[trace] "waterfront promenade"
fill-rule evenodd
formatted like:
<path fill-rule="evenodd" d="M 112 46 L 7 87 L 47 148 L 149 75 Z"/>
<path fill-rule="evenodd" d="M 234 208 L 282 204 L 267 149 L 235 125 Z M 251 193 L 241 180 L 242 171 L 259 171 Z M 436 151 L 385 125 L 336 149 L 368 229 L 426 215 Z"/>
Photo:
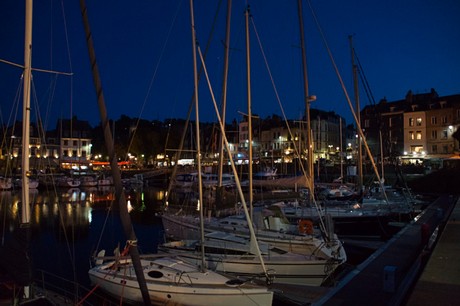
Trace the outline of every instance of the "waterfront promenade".
<path fill-rule="evenodd" d="M 443 279 L 451 286 L 451 291 L 458 290 L 452 295 L 458 297 L 459 292 L 458 285 L 460 277 L 458 268 L 453 265 L 443 269 L 442 264 L 449 264 L 435 259 L 441 251 L 442 256 L 451 258 L 448 262 L 457 260 L 459 229 L 451 226 L 458 226 L 456 217 L 460 205 L 457 197 L 449 196 L 441 196 L 422 213 L 418 216 L 417 220 L 403 229 L 367 260 L 358 266 L 346 276 L 330 291 L 318 299 L 311 301 L 311 305 L 405 305 L 408 295 L 410 305 L 449 305 L 449 303 L 443 303 L 441 298 L 430 302 L 422 296 L 426 293 L 430 295 L 422 286 L 430 287 L 433 291 L 433 296 L 439 295 L 446 299 L 446 288 L 441 284 L 432 287 L 426 280 Z M 442 230 L 445 224 L 447 231 L 441 231 L 441 239 L 434 246 L 434 250 L 430 249 L 432 235 L 438 227 Z M 424 271 L 418 283 L 417 282 L 420 271 Z M 424 270 L 424 265 L 429 257 L 431 259 Z M 457 239 L 457 243 L 449 243 L 453 240 Z M 455 206 L 455 213 L 451 214 Z M 458 263 L 454 264 L 458 267 Z"/>
<path fill-rule="evenodd" d="M 440 236 L 439 240 L 412 292 L 406 305 L 410 306 L 429 305 L 460 305 L 460 261 L 458 256 L 460 255 L 460 199 L 459 199 L 443 231 Z"/>

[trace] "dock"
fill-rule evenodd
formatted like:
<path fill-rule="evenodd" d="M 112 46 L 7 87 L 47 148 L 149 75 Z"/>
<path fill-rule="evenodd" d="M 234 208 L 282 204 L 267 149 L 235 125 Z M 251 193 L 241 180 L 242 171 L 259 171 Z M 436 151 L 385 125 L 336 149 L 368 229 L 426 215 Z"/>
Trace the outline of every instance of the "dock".
<path fill-rule="evenodd" d="M 426 266 L 409 297 L 406 305 L 410 306 L 427 305 L 460 305 L 460 261 L 458 257 L 460 254 L 460 201 L 459 199 L 445 227 L 433 252 L 428 261 Z"/>
<path fill-rule="evenodd" d="M 374 253 L 365 261 L 349 272 L 332 287 L 320 294 L 316 289 L 316 294 L 304 295 L 305 299 L 295 298 L 295 305 L 406 305 L 458 305 L 460 294 L 460 262 L 456 257 L 460 252 L 460 201 L 457 196 L 442 195 L 432 203 L 411 222 Z M 286 291 L 286 296 L 291 295 Z"/>

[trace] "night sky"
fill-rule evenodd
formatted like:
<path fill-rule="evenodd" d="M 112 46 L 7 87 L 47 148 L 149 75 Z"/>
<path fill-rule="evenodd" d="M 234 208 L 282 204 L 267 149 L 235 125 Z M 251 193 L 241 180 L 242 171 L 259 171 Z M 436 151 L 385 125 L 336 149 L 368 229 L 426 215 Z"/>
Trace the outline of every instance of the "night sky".
<path fill-rule="evenodd" d="M 403 99 L 409 90 L 418 93 L 428 92 L 434 87 L 440 96 L 460 94 L 460 4 L 459 0 L 349 1 L 337 0 L 325 1 L 303 1 L 303 8 L 310 94 L 318 96 L 312 107 L 341 114 L 350 124 L 352 117 L 345 96 L 310 8 L 311 3 L 322 31 L 349 95 L 353 97 L 352 75 L 349 36 L 353 34 L 353 43 L 371 92 L 376 102 L 385 97 L 390 101 Z M 193 91 L 193 75 L 189 1 L 167 0 L 141 0 L 137 1 L 87 1 L 88 9 L 109 117 L 116 120 L 123 114 L 150 120 L 163 120 L 167 118 L 186 118 Z M 257 1 L 233 1 L 227 109 L 227 122 L 241 118 L 240 112 L 246 113 L 246 57 L 244 11 L 249 3 L 253 20 L 251 24 L 251 57 L 252 113 L 264 118 L 273 114 L 282 116 L 281 105 L 288 119 L 300 119 L 304 112 L 302 68 L 297 7 L 297 0 L 261 0 Z M 72 77 L 33 71 L 35 92 L 32 101 L 32 121 L 40 116 L 45 124 L 45 129 L 54 128 L 57 119 L 75 116 L 96 126 L 100 120 L 91 74 L 78 1 L 41 0 L 34 3 L 33 53 L 32 64 L 34 68 L 74 73 Z M 195 19 L 198 42 L 203 52 L 210 41 L 206 64 L 216 99 L 220 104 L 224 55 L 223 42 L 225 38 L 226 1 L 195 0 Z M 24 37 L 24 2 L 17 0 L 1 0 L 0 5 L 0 59 L 22 64 Z M 18 86 L 20 82 L 21 69 L 0 63 L 0 85 L 1 123 L 9 124 L 16 119 L 21 120 L 21 108 L 16 112 Z M 199 90 L 200 120 L 210 122 L 216 120 L 207 84 L 202 77 Z M 365 92 L 361 90 L 361 107 L 371 103 Z M 209 36 L 216 20 L 213 36 Z"/>

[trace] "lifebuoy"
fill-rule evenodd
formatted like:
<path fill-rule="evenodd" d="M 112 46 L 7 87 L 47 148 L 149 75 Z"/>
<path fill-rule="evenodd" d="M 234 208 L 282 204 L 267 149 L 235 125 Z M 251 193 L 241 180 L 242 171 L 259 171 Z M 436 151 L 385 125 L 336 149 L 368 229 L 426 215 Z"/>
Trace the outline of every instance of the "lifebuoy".
<path fill-rule="evenodd" d="M 313 234 L 314 231 L 313 226 L 313 222 L 310 220 L 300 220 L 298 224 L 298 229 L 299 233 L 304 234 L 309 234 L 309 235 Z"/>

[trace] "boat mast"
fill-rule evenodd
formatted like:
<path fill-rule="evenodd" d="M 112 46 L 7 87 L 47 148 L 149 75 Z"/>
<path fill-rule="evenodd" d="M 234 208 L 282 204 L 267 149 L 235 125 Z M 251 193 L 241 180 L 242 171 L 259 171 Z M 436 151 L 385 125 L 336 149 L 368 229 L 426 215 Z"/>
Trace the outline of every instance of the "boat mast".
<path fill-rule="evenodd" d="M 195 116 L 196 143 L 197 151 L 197 165 L 198 179 L 199 201 L 200 220 L 201 238 L 201 257 L 202 261 L 201 268 L 204 273 L 206 265 L 204 247 L 204 214 L 202 184 L 202 172 L 201 161 L 200 138 L 199 115 L 198 92 L 198 81 L 197 58 L 196 50 L 197 46 L 196 37 L 194 17 L 194 9 L 193 0 L 190 0 L 190 8 L 192 40 L 193 67 L 194 83 Z"/>
<path fill-rule="evenodd" d="M 340 170 L 341 183 L 345 182 L 344 181 L 343 164 L 344 164 L 343 159 L 343 142 L 342 121 L 342 117 L 339 117 L 339 122 L 340 134 L 339 132 L 340 140 Z"/>
<path fill-rule="evenodd" d="M 32 36 L 32 22 L 33 0 L 25 0 L 26 7 L 25 10 L 25 31 L 24 54 L 24 65 L 23 80 L 24 84 L 23 107 L 22 141 L 22 165 L 21 169 L 22 187 L 22 215 L 21 213 L 22 226 L 29 224 L 30 220 L 29 193 L 29 156 L 30 128 L 30 101 L 31 79 Z"/>
<path fill-rule="evenodd" d="M 91 63 L 93 80 L 96 91 L 101 121 L 101 125 L 103 129 L 106 148 L 109 154 L 111 170 L 115 189 L 116 200 L 120 211 L 120 216 L 125 234 L 130 245 L 129 251 L 132 261 L 143 299 L 145 305 L 151 305 L 151 302 L 140 259 L 139 251 L 137 245 L 137 240 L 127 208 L 125 195 L 123 189 L 120 170 L 118 166 L 117 157 L 114 150 L 114 143 L 110 129 L 110 124 L 107 113 L 103 91 L 102 84 L 99 73 L 96 58 L 93 41 L 88 18 L 86 4 L 84 0 L 80 0 L 80 7 L 83 21 L 90 61 Z"/>
<path fill-rule="evenodd" d="M 232 0 L 227 0 L 226 34 L 224 49 L 224 69 L 223 73 L 222 96 L 222 120 L 224 123 L 224 127 L 225 129 L 226 111 L 227 89 L 227 84 L 229 65 L 230 36 L 231 14 Z M 222 199 L 222 179 L 224 159 L 224 141 L 222 136 L 221 136 L 219 146 L 219 165 L 218 188 L 216 194 L 216 199 L 218 204 Z M 225 130 L 221 131 L 221 135 L 225 134 Z"/>
<path fill-rule="evenodd" d="M 305 110 L 305 114 L 307 125 L 306 139 L 307 155 L 307 179 L 308 177 L 307 183 L 309 190 L 309 200 L 311 204 L 313 202 L 314 190 L 313 181 L 314 183 L 313 157 L 311 135 L 310 105 L 310 103 L 316 99 L 314 96 L 310 97 L 309 94 L 309 89 L 307 69 L 306 54 L 304 27 L 302 9 L 302 0 L 298 0 L 298 12 L 299 22 L 300 36 L 302 56 L 304 88 Z"/>
<path fill-rule="evenodd" d="M 352 36 L 350 34 L 349 38 L 351 54 L 352 69 L 353 75 L 354 93 L 357 116 L 356 117 L 358 126 L 361 127 L 360 109 L 359 90 L 358 86 L 357 67 L 355 63 L 355 52 L 353 46 Z M 358 134 L 358 160 L 357 164 L 358 168 L 358 189 L 361 195 L 363 184 L 363 164 L 362 166 L 363 161 L 362 142 L 362 138 L 360 134 Z"/>
<path fill-rule="evenodd" d="M 249 25 L 249 16 L 250 10 L 248 5 L 245 14 L 246 38 L 246 55 L 247 71 L 246 69 L 247 77 L 247 109 L 248 131 L 248 157 L 249 161 L 248 166 L 249 188 L 249 197 L 250 215 L 250 219 L 253 220 L 253 183 L 252 179 L 253 171 L 253 167 L 252 163 L 253 159 L 252 140 L 252 117 L 251 94 L 251 86 L 250 71 L 251 73 L 250 64 L 250 48 Z"/>

